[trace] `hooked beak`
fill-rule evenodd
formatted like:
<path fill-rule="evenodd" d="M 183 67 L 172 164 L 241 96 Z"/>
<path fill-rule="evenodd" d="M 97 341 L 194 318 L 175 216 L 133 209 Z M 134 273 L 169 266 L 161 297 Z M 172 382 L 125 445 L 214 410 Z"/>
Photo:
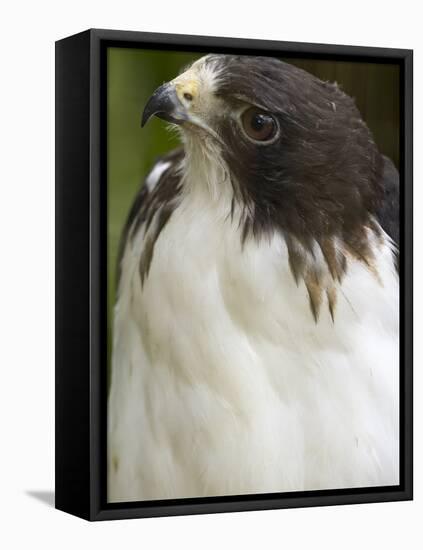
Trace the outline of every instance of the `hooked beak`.
<path fill-rule="evenodd" d="M 156 116 L 166 121 L 176 124 L 181 124 L 185 121 L 189 120 L 188 114 L 185 108 L 178 98 L 175 87 L 172 83 L 165 83 L 155 91 L 148 101 L 144 109 L 141 122 L 141 128 L 145 125 L 152 116 Z"/>

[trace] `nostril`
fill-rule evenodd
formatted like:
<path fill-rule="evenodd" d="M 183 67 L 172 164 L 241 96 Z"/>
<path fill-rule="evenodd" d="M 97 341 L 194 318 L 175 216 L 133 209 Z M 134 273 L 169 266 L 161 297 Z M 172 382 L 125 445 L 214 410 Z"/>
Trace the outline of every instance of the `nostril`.
<path fill-rule="evenodd" d="M 188 101 L 192 101 L 193 99 L 193 98 L 192 94 L 191 94 L 187 92 L 186 91 L 183 95 L 184 98 Z"/>

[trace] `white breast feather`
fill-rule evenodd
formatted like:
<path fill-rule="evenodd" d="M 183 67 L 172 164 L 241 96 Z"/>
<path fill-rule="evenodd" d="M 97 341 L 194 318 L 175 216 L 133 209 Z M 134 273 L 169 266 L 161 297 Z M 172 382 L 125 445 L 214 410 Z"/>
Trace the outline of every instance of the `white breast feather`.
<path fill-rule="evenodd" d="M 170 167 L 171 163 L 170 161 L 160 161 L 155 164 L 153 168 L 148 175 L 145 181 L 145 185 L 146 185 L 149 192 L 153 191 L 156 185 L 159 181 L 163 173 Z"/>
<path fill-rule="evenodd" d="M 322 307 L 317 325 L 311 314 L 306 287 L 301 280 L 297 286 L 288 265 L 288 255 L 284 240 L 278 236 L 258 242 L 249 239 L 242 248 L 238 226 L 228 215 L 231 200 L 225 193 L 211 201 L 207 186 L 191 180 L 188 193 L 173 214 L 157 240 L 149 274 L 142 289 L 139 276 L 139 258 L 144 236 L 142 230 L 124 253 L 119 299 L 115 309 L 108 442 L 109 466 L 108 501 L 119 501 L 393 485 L 399 484 L 398 409 L 399 388 L 398 283 L 390 240 L 386 235 L 382 244 L 374 237 L 375 265 L 379 278 L 361 262 L 349 260 L 347 274 L 339 287 L 334 323 L 327 307 Z"/>

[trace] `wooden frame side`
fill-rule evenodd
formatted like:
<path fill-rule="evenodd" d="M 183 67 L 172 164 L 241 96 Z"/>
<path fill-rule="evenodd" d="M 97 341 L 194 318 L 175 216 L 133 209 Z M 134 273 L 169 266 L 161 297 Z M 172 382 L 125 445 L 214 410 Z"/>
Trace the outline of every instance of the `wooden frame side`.
<path fill-rule="evenodd" d="M 56 444 L 55 457 L 55 490 L 56 508 L 84 518 L 89 519 L 90 495 L 90 378 L 89 344 L 90 340 L 89 250 L 90 190 L 90 103 L 90 32 L 85 32 L 56 43 L 56 238 L 56 354 L 55 377 Z"/>

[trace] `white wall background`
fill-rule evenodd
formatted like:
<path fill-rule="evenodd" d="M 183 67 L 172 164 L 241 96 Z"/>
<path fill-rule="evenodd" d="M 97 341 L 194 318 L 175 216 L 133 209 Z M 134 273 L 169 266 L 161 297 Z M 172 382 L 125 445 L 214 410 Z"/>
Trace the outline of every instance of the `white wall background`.
<path fill-rule="evenodd" d="M 321 549 L 422 548 L 423 484 L 422 376 L 420 370 L 422 355 L 419 337 L 422 328 L 421 249 L 423 220 L 419 213 L 423 200 L 421 187 L 422 167 L 419 156 L 422 146 L 423 78 L 421 17 L 418 0 L 382 1 L 357 0 L 346 2 L 339 0 L 230 2 L 226 0 L 128 0 L 16 1 L 3 4 L 0 38 L 0 279 L 1 372 L 0 393 L 0 543 L 1 548 L 100 548 L 252 548 Z M 46 501 L 53 486 L 54 444 L 54 329 L 54 41 L 90 27 L 198 34 L 409 48 L 415 48 L 415 212 L 416 272 L 415 309 L 416 313 L 415 394 L 415 502 L 143 520 L 90 524 L 57 511 L 29 493 L 38 491 Z"/>

